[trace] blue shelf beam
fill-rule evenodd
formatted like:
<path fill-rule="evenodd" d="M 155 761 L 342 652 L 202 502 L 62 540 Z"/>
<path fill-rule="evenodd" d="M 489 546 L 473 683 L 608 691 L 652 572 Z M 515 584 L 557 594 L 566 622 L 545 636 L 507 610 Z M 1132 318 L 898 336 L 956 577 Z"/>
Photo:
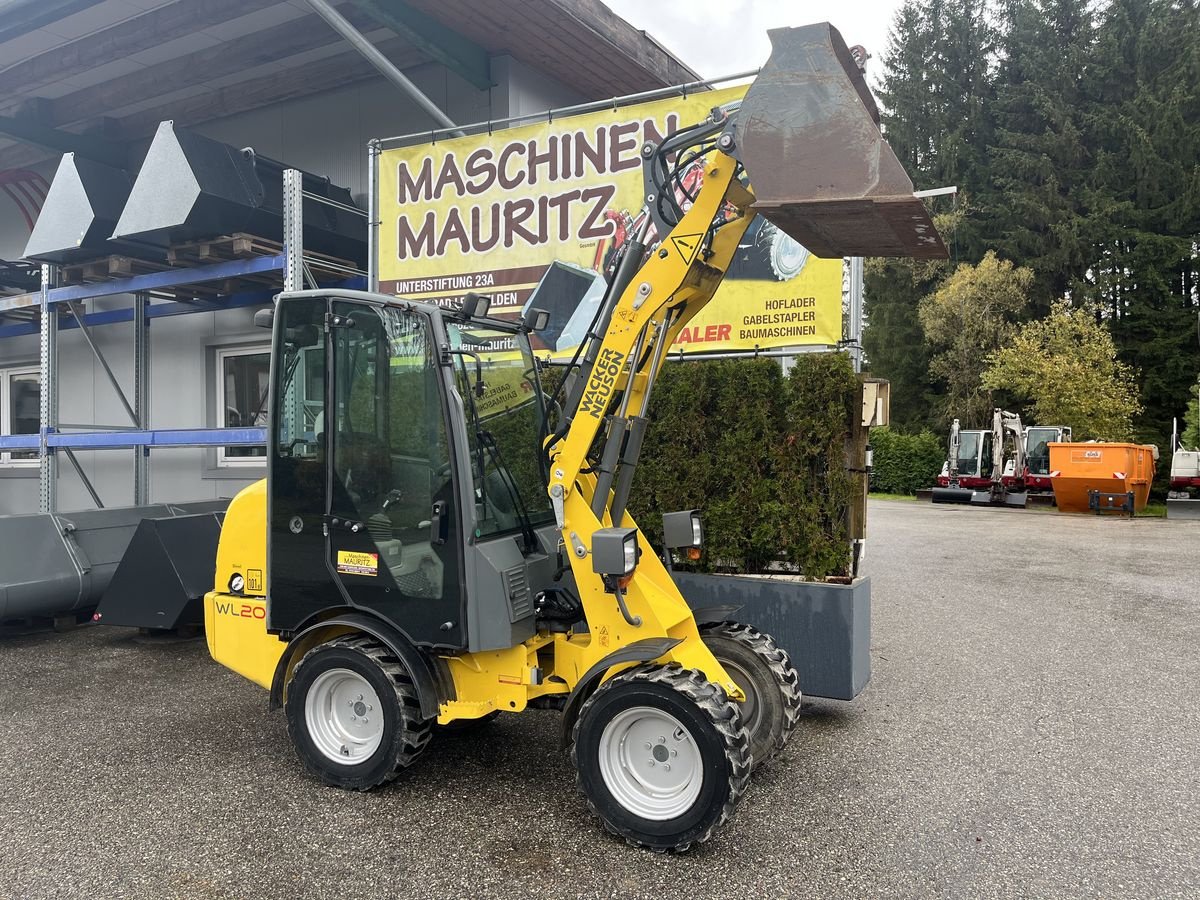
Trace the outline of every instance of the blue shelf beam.
<path fill-rule="evenodd" d="M 214 428 L 210 429 L 162 429 L 138 431 L 59 432 L 47 434 L 47 446 L 54 449 L 62 448 L 98 450 L 105 449 L 206 447 L 215 446 L 264 446 L 266 442 L 266 428 Z M 39 434 L 0 436 L 0 450 L 37 450 L 39 446 Z"/>
<path fill-rule="evenodd" d="M 185 268 L 176 268 L 114 280 L 53 288 L 48 293 L 48 302 L 52 304 L 125 294 L 161 292 L 177 287 L 283 271 L 285 264 L 285 255 L 280 254 L 231 260 L 208 265 Z M 40 304 L 40 292 L 0 298 L 0 313 L 29 308 L 37 308 Z"/>
<path fill-rule="evenodd" d="M 211 281 L 230 279 L 283 270 L 285 255 L 279 254 L 272 256 L 261 256 L 234 260 L 186 269 L 168 269 L 157 272 L 102 282 L 53 288 L 48 293 L 48 303 L 53 304 L 128 293 L 152 292 Z"/>
<path fill-rule="evenodd" d="M 173 302 L 151 304 L 146 311 L 146 319 L 152 319 L 197 313 L 258 306 L 269 304 L 280 289 L 265 289 L 260 291 L 242 292 L 205 300 L 185 303 Z M 84 322 L 88 327 L 131 322 L 134 317 L 134 311 L 131 307 L 93 313 L 83 316 Z M 37 321 L 0 326 L 0 338 L 38 334 L 40 326 Z M 322 286 L 347 289 L 365 290 L 367 280 L 361 276 Z M 79 327 L 77 321 L 72 317 L 61 320 L 59 324 L 59 332 Z"/>

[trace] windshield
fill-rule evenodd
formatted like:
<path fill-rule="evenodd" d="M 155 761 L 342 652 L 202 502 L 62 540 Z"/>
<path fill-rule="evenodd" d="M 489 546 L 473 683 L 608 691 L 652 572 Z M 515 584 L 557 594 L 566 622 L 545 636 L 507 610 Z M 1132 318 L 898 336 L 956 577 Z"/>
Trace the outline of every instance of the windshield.
<path fill-rule="evenodd" d="M 553 520 L 541 459 L 544 408 L 528 334 L 481 326 L 446 323 L 456 362 L 457 381 L 468 419 L 467 428 L 478 523 L 477 538 L 543 525 Z M 476 387 L 481 374 L 484 387 L 481 397 Z"/>
<path fill-rule="evenodd" d="M 1059 441 L 1059 433 L 1057 428 L 1045 427 L 1034 427 L 1028 429 L 1026 433 L 1027 447 L 1027 464 L 1030 474 L 1037 475 L 1045 475 L 1049 473 L 1049 442 Z"/>
<path fill-rule="evenodd" d="M 958 457 L 958 474 L 965 476 L 975 476 L 979 474 L 979 449 L 982 433 L 978 431 L 961 431 L 960 436 L 960 445 Z"/>

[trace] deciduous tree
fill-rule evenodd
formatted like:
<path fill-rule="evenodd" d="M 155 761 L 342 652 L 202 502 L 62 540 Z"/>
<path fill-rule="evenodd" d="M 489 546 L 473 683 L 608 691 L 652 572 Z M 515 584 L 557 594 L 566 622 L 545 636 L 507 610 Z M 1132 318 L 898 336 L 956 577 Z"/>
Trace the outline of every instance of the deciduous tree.
<path fill-rule="evenodd" d="M 1133 436 L 1133 419 L 1140 411 L 1135 371 L 1118 359 L 1117 348 L 1107 328 L 1098 320 L 1096 308 L 1088 305 L 1075 308 L 1060 300 L 1046 318 L 1025 323 L 1011 343 L 990 355 L 982 382 L 992 390 L 1004 390 L 1027 403 L 1026 411 L 1033 422 L 1072 425 L 1075 439 L 1128 440 Z"/>
<path fill-rule="evenodd" d="M 926 341 L 933 353 L 930 373 L 944 385 L 940 423 L 959 417 L 965 422 L 985 422 L 993 406 L 991 389 L 983 385 L 982 376 L 989 355 L 1006 346 L 1016 334 L 1017 325 L 1028 305 L 1028 293 L 1033 280 L 1033 271 L 1012 264 L 989 251 L 977 266 L 961 264 L 935 292 L 920 302 L 919 314 Z"/>

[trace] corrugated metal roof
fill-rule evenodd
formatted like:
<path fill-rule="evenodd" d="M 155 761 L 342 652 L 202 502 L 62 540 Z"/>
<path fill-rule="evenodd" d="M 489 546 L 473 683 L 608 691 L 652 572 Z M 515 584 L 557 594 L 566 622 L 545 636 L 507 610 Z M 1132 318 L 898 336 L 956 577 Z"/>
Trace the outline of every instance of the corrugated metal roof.
<path fill-rule="evenodd" d="M 373 69 L 300 0 L 113 0 L 58 2 L 62 17 L 55 19 L 48 4 L 36 8 L 31 1 L 26 7 L 41 26 L 22 31 L 16 17 L 0 24 L 0 116 L 26 117 L 40 125 L 77 135 L 102 128 L 106 141 L 136 142 L 147 137 L 159 120 L 169 118 L 192 125 L 379 77 Z M 695 73 L 596 0 L 407 0 L 406 8 L 470 40 L 491 57 L 507 55 L 554 78 L 586 99 L 599 99 L 695 80 Z M 437 48 L 417 47 L 369 14 L 370 0 L 340 2 L 339 9 L 401 68 L 428 64 Z M 31 164 L 58 153 L 20 141 L 0 143 L 0 170 Z"/>

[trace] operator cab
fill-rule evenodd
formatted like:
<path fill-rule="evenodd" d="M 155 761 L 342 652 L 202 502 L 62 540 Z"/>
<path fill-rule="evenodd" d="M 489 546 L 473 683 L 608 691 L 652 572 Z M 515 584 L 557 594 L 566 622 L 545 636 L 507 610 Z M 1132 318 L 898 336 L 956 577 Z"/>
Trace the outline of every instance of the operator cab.
<path fill-rule="evenodd" d="M 361 292 L 302 291 L 280 296 L 275 310 L 268 479 L 269 579 L 268 629 L 293 633 L 333 609 L 362 608 L 393 624 L 419 646 L 452 651 L 511 647 L 534 632 L 534 606 L 528 585 L 550 579 L 557 538 L 540 458 L 545 411 L 527 326 L 482 316 L 448 309 Z M 477 595 L 467 604 L 468 585 Z"/>
<path fill-rule="evenodd" d="M 1031 426 L 1025 431 L 1027 469 L 1030 476 L 1048 476 L 1050 472 L 1049 444 L 1053 442 L 1071 441 L 1072 435 L 1071 428 L 1062 426 Z"/>
<path fill-rule="evenodd" d="M 986 486 L 992 475 L 992 445 L 993 437 L 991 431 L 975 429 L 965 429 L 960 431 L 960 440 L 957 463 L 960 483 L 968 487 L 977 487 Z M 946 487 L 950 483 L 948 460 L 943 466 L 937 481 L 939 486 Z"/>

